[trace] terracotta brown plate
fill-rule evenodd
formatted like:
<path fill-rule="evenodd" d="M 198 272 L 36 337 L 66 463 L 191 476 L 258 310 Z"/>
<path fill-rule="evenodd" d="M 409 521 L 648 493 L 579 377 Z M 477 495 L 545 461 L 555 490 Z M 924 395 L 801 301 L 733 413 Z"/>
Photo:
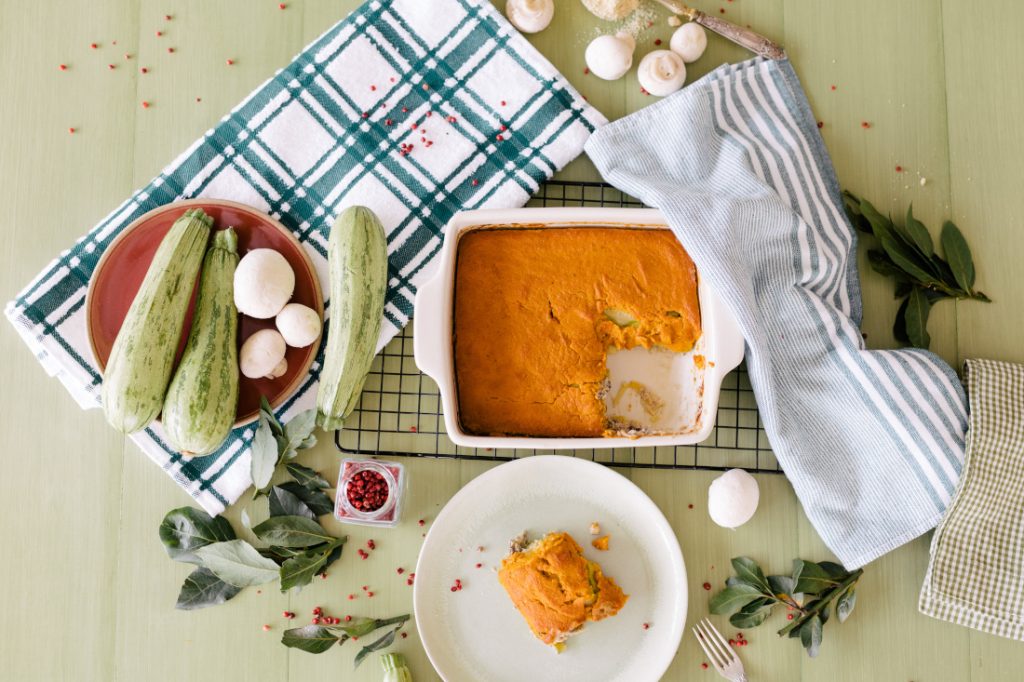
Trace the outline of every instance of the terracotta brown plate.
<path fill-rule="evenodd" d="M 158 246 L 174 222 L 189 208 L 200 208 L 214 218 L 214 230 L 233 226 L 238 234 L 240 256 L 255 248 L 271 248 L 281 252 L 296 273 L 296 287 L 291 301 L 309 306 L 323 316 L 323 299 L 315 267 L 293 234 L 279 222 L 255 209 L 230 201 L 198 199 L 175 202 L 150 211 L 125 228 L 111 244 L 100 259 L 90 281 L 86 304 L 89 342 L 96 362 L 102 371 L 105 367 L 110 351 L 129 308 L 142 282 Z M 306 376 L 319 348 L 319 340 L 303 349 L 288 347 L 286 357 L 289 368 L 285 375 L 273 380 L 240 378 L 239 400 L 235 427 L 250 423 L 258 417 L 260 396 L 264 394 L 275 408 L 297 389 Z M 274 319 L 258 320 L 242 315 L 239 322 L 239 345 L 257 330 L 274 327 Z M 195 295 L 193 290 L 193 301 L 190 305 L 178 351 L 179 360 L 190 329 Z"/>

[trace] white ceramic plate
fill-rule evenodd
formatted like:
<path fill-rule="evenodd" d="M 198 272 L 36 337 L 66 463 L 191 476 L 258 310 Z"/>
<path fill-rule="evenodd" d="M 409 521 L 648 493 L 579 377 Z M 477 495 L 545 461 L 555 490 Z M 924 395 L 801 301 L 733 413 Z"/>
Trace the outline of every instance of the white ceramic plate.
<path fill-rule="evenodd" d="M 615 471 L 587 460 L 555 455 L 530 457 L 500 465 L 472 481 L 451 499 L 435 520 L 422 547 L 416 570 L 414 605 L 417 627 L 431 663 L 446 682 L 601 681 L 645 682 L 658 680 L 671 663 L 681 640 L 687 609 L 686 572 L 679 544 L 664 515 L 643 491 Z M 582 632 L 570 638 L 561 655 L 535 638 L 499 583 L 496 570 L 507 551 L 509 540 L 526 529 L 533 538 L 554 530 L 568 531 L 630 597 L 617 616 L 586 624 Z M 600 552 L 590 547 L 589 525 L 599 521 L 603 533 L 611 534 L 610 551 Z M 456 579 L 462 580 L 463 590 L 454 593 L 450 589 Z"/>

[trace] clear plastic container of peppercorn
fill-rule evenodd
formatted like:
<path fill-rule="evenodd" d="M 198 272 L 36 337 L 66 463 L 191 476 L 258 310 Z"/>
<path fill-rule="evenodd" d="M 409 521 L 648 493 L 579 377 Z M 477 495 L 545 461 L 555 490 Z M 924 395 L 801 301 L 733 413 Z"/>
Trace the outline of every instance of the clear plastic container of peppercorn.
<path fill-rule="evenodd" d="M 337 488 L 334 515 L 340 521 L 345 523 L 383 527 L 395 527 L 400 520 L 405 484 L 404 466 L 396 462 L 377 460 L 346 459 L 342 461 Z"/>

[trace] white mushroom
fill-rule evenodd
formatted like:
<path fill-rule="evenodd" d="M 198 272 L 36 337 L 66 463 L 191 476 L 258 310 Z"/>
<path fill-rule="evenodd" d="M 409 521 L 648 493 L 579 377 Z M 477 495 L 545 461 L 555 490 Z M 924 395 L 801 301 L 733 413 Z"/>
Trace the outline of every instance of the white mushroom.
<path fill-rule="evenodd" d="M 588 67 L 593 74 L 605 80 L 617 80 L 627 73 L 632 65 L 633 53 L 635 49 L 635 39 L 627 33 L 621 31 L 615 35 L 604 35 L 593 40 L 588 46 L 585 53 L 585 59 Z"/>
<path fill-rule="evenodd" d="M 664 97 L 677 91 L 684 85 L 686 75 L 685 64 L 680 56 L 669 50 L 656 50 L 649 53 L 642 59 L 638 69 L 638 79 L 642 88 L 652 95 Z"/>
<path fill-rule="evenodd" d="M 292 296 L 295 285 L 295 274 L 286 259 L 278 252 L 272 249 L 262 248 L 249 251 L 240 261 L 235 271 L 234 280 L 234 298 L 237 309 L 244 314 L 257 319 L 269 319 L 278 314 Z"/>
<path fill-rule="evenodd" d="M 506 14 L 511 23 L 520 31 L 524 33 L 537 33 L 548 27 L 552 20 L 554 12 L 554 0 L 508 0 L 506 7 Z"/>
<path fill-rule="evenodd" d="M 697 61 L 705 51 L 707 44 L 707 35 L 703 27 L 696 23 L 690 22 L 677 29 L 670 40 L 670 49 L 681 57 L 685 63 L 691 63 Z"/>
<path fill-rule="evenodd" d="M 285 359 L 286 347 L 285 341 L 281 334 L 275 329 L 263 329 L 252 334 L 243 344 L 240 350 L 239 357 L 240 368 L 243 375 L 252 379 L 266 378 L 273 379 L 283 375 L 287 369 L 287 363 Z"/>
<path fill-rule="evenodd" d="M 321 321 L 317 312 L 311 308 L 298 303 L 290 303 L 284 307 L 277 316 L 275 323 L 278 330 L 289 347 L 304 348 L 314 343 L 321 333 Z"/>
<path fill-rule="evenodd" d="M 712 481 L 708 493 L 708 511 L 713 521 L 720 526 L 728 528 L 736 528 L 749 521 L 756 511 L 759 501 L 759 488 L 755 478 L 742 469 L 731 469 Z"/>

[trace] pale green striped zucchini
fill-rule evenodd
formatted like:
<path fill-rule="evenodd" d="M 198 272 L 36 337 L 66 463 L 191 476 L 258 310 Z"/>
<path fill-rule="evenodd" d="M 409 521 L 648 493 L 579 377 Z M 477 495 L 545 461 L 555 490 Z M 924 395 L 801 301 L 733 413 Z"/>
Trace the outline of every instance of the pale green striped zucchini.
<path fill-rule="evenodd" d="M 234 301 L 234 271 L 239 261 L 236 232 L 230 227 L 214 234 L 213 242 L 204 259 L 195 311 L 186 347 L 167 392 L 161 419 L 167 438 L 174 447 L 187 456 L 204 455 L 215 451 L 228 436 L 235 420 L 239 389 L 239 374 L 237 338 L 238 316 Z"/>
<path fill-rule="evenodd" d="M 358 401 L 373 359 L 381 328 L 387 283 L 387 246 L 384 228 L 375 214 L 368 208 L 357 206 L 346 209 L 337 219 L 330 233 L 328 251 L 330 278 L 330 315 L 326 346 L 317 399 L 319 425 L 326 430 L 339 429 Z"/>
<path fill-rule="evenodd" d="M 114 343 L 106 365 L 101 393 L 105 416 L 112 426 L 125 433 L 132 433 L 144 428 L 157 417 L 162 407 L 192 292 L 202 261 L 213 220 L 200 209 L 192 209 L 185 212 L 173 225 L 158 247 L 141 286 L 132 303 Z"/>

